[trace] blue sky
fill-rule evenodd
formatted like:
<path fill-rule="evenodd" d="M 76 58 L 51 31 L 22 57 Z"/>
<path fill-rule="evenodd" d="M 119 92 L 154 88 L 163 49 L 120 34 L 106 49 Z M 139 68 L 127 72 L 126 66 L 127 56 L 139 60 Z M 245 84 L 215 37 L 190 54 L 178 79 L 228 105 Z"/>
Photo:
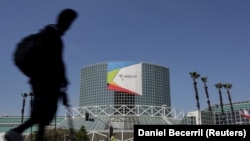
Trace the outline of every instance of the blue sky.
<path fill-rule="evenodd" d="M 1 40 L 0 44 L 1 48 L 0 57 L 0 92 L 1 96 L 0 103 L 0 115 L 5 113 L 11 116 L 16 116 L 21 115 L 21 110 L 22 100 L 21 93 L 30 92 L 30 87 L 28 83 L 28 79 L 19 72 L 13 63 L 12 57 L 16 43 L 24 36 L 36 32 L 47 24 L 55 23 L 55 19 L 60 10 L 67 8 L 73 8 L 78 12 L 79 16 L 68 32 L 63 37 L 65 46 L 64 57 L 67 69 L 67 75 L 70 82 L 68 89 L 71 103 L 74 107 L 78 106 L 78 101 L 80 90 L 80 71 L 85 66 L 97 63 L 113 61 L 137 61 L 157 64 L 169 68 L 170 72 L 170 82 L 172 107 L 182 109 L 186 112 L 191 111 L 196 109 L 196 103 L 193 82 L 188 72 L 196 71 L 202 76 L 208 77 L 208 89 L 210 96 L 210 100 L 212 104 L 219 104 L 219 98 L 218 91 L 214 85 L 219 82 L 232 84 L 231 94 L 233 102 L 237 102 L 250 100 L 249 91 L 250 70 L 249 63 L 250 57 L 249 53 L 250 49 L 250 1 L 244 0 L 134 0 L 71 0 L 73 1 L 60 0 L 48 1 L 50 0 L 38 1 L 26 0 L 25 2 L 17 0 L 9 1 L 0 1 L 0 12 L 1 22 L 0 30 Z M 205 94 L 202 82 L 198 79 L 198 89 L 200 97 L 200 103 L 202 109 L 207 107 Z M 222 90 L 224 104 L 229 102 L 225 89 Z M 64 115 L 64 108 L 61 104 L 57 115 Z M 27 105 L 25 115 L 28 115 L 29 107 Z"/>

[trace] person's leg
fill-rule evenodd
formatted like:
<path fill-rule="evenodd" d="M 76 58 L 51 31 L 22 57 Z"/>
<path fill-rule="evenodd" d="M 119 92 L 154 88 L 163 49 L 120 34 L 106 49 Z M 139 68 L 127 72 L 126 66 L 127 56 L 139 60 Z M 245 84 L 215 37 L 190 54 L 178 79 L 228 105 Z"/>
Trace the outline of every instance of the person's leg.
<path fill-rule="evenodd" d="M 44 136 L 45 128 L 46 125 L 42 124 L 39 124 L 39 129 L 36 137 L 36 141 L 43 141 L 44 140 Z"/>
<path fill-rule="evenodd" d="M 22 132 L 30 127 L 35 124 L 35 121 L 31 118 L 29 118 L 29 119 L 19 126 L 13 129 L 15 131 L 19 133 L 23 133 Z"/>
<path fill-rule="evenodd" d="M 44 85 L 39 85 L 41 84 L 33 86 L 33 91 L 35 91 L 36 97 L 37 98 L 33 100 L 36 101 L 33 106 L 33 117 L 37 122 L 39 129 L 38 127 L 38 132 L 37 136 L 36 141 L 43 141 L 44 139 L 45 127 L 50 124 L 54 117 L 57 111 L 58 96 L 61 88 L 52 86 L 46 84 Z"/>
<path fill-rule="evenodd" d="M 5 135 L 6 136 L 4 136 L 7 141 L 23 141 L 24 140 L 22 134 L 19 133 L 13 130 L 9 130 Z"/>
<path fill-rule="evenodd" d="M 45 129 L 46 129 L 45 127 L 50 124 L 56 115 L 57 109 L 58 97 L 52 96 L 58 91 L 52 91 L 51 96 L 47 97 L 45 101 L 44 101 L 42 105 L 43 105 L 43 107 L 40 111 L 41 116 L 40 116 L 38 125 L 39 127 L 38 133 L 37 136 L 36 141 L 43 141 L 44 139 Z"/>
<path fill-rule="evenodd" d="M 8 141 L 23 141 L 23 137 L 22 135 L 23 131 L 27 129 L 38 122 L 37 117 L 39 116 L 34 116 L 35 114 L 34 109 L 36 109 L 37 106 L 34 106 L 31 111 L 31 117 L 26 121 L 22 124 L 17 127 L 10 130 L 5 134 L 5 139 Z M 35 101 L 34 101 L 33 105 L 39 105 L 39 102 Z"/>
<path fill-rule="evenodd" d="M 32 126 L 33 125 L 38 123 L 39 121 L 41 108 L 43 105 L 41 100 L 35 96 L 34 101 L 33 99 L 33 104 L 32 104 L 33 106 L 31 112 L 31 114 L 29 115 L 31 115 L 29 119 L 19 126 L 13 129 L 14 130 L 19 133 L 21 133 L 25 130 Z"/>
<path fill-rule="evenodd" d="M 36 141 L 42 141 L 44 140 L 45 128 L 46 126 L 50 124 L 52 120 L 53 120 L 56 113 L 57 107 L 57 105 L 53 104 L 51 104 L 51 101 L 47 101 L 46 107 L 44 104 L 45 109 L 42 111 L 43 115 L 42 118 L 41 116 L 38 124 L 39 129 L 37 135 Z"/>

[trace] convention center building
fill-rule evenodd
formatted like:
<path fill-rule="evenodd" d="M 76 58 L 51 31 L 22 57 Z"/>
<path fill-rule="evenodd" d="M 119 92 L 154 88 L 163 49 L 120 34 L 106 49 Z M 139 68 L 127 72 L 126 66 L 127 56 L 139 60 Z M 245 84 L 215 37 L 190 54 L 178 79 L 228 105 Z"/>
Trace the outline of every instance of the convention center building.
<path fill-rule="evenodd" d="M 110 132 L 114 132 L 119 140 L 133 140 L 134 125 L 165 125 L 180 124 L 185 114 L 183 110 L 171 107 L 170 83 L 169 74 L 169 69 L 165 67 L 151 63 L 137 62 L 105 62 L 103 63 L 95 64 L 84 67 L 81 71 L 81 77 L 79 107 L 72 108 L 67 114 L 74 119 L 74 127 L 78 129 L 83 125 L 92 136 L 97 139 L 104 139 L 110 136 Z M 58 125 L 62 127 L 67 127 L 67 121 Z M 85 121 L 86 114 L 88 114 L 90 120 Z"/>
<path fill-rule="evenodd" d="M 224 104 L 222 107 L 216 104 L 212 106 L 212 112 L 207 109 L 185 113 L 182 109 L 176 108 L 171 106 L 170 81 L 170 75 L 169 68 L 157 64 L 142 62 L 119 61 L 115 62 L 105 62 L 89 65 L 82 68 L 81 71 L 79 103 L 79 107 L 73 107 L 65 112 L 65 117 L 57 117 L 51 124 L 52 128 L 56 122 L 56 128 L 60 128 L 69 129 L 69 121 L 72 121 L 73 128 L 77 130 L 84 126 L 87 131 L 91 141 L 103 141 L 110 138 L 111 133 L 116 133 L 116 139 L 123 141 L 133 141 L 134 133 L 134 125 L 184 125 L 211 124 L 215 125 L 232 124 L 250 124 L 250 117 L 248 113 L 250 109 L 250 101 L 233 103 L 233 112 L 230 104 Z M 4 115 L 0 119 L 0 136 L 10 129 L 20 124 L 21 117 Z M 24 134 L 28 135 L 31 131 L 29 128 Z M 36 127 L 33 127 L 32 132 L 38 131 Z M 223 107 L 224 114 L 221 113 Z M 25 120 L 29 117 L 25 117 Z"/>

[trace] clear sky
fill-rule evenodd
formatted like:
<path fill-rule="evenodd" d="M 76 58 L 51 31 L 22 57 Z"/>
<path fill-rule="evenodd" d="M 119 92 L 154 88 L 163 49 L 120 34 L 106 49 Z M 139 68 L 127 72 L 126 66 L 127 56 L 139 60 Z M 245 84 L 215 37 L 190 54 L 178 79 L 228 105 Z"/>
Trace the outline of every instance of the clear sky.
<path fill-rule="evenodd" d="M 250 100 L 249 90 L 250 86 L 250 69 L 249 65 L 250 55 L 250 1 L 246 0 L 69 0 L 47 0 L 39 1 L 27 0 L 23 1 L 17 0 L 6 0 L 0 2 L 0 31 L 1 38 L 0 45 L 1 49 L 0 54 L 0 92 L 1 96 L 0 101 L 0 115 L 7 114 L 10 116 L 17 116 L 21 115 L 22 98 L 21 93 L 30 92 L 30 87 L 28 83 L 28 79 L 20 73 L 13 63 L 12 58 L 16 43 L 25 35 L 36 32 L 47 24 L 55 23 L 55 19 L 60 10 L 67 8 L 73 8 L 78 12 L 79 16 L 68 32 L 63 37 L 65 46 L 64 57 L 67 69 L 67 75 L 70 82 L 68 89 L 70 96 L 70 100 L 73 107 L 77 107 L 79 102 L 80 86 L 80 71 L 85 66 L 103 62 L 116 61 L 136 61 L 157 64 L 169 68 L 170 72 L 170 82 L 172 107 L 182 109 L 186 112 L 196 110 L 196 105 L 195 94 L 192 80 L 189 73 L 195 71 L 199 73 L 201 77 L 205 76 L 209 78 L 207 83 L 211 104 L 219 104 L 219 98 L 218 91 L 214 85 L 219 82 L 232 84 L 231 94 L 233 102 L 237 102 Z M 207 107 L 206 99 L 203 84 L 199 78 L 198 86 L 201 108 L 203 109 Z M 223 99 L 223 103 L 229 103 L 225 88 L 222 89 Z M 65 111 L 61 104 L 57 115 L 63 115 Z M 27 98 L 25 115 L 28 115 L 29 107 L 29 98 Z"/>

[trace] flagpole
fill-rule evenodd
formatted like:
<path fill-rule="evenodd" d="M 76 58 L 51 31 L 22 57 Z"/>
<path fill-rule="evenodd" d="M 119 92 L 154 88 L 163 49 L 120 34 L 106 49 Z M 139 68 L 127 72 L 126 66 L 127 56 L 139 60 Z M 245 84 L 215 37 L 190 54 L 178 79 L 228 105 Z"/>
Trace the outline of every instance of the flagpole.
<path fill-rule="evenodd" d="M 242 124 L 242 119 L 241 110 L 239 110 L 240 118 L 240 123 L 238 124 Z"/>

